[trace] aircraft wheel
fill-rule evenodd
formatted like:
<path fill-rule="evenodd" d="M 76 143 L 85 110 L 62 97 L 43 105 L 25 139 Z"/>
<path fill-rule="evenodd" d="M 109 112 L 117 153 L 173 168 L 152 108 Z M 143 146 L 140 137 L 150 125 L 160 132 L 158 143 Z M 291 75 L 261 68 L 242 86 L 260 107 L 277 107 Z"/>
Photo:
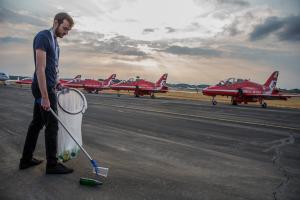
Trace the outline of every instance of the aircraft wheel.
<path fill-rule="evenodd" d="M 238 92 L 239 96 L 242 97 L 243 95 L 243 90 L 240 88 L 239 87 Z"/>
<path fill-rule="evenodd" d="M 237 101 L 232 97 L 231 102 L 232 105 L 237 105 Z"/>
<path fill-rule="evenodd" d="M 267 108 L 267 102 L 266 104 L 265 102 L 261 104 L 262 108 Z"/>
<path fill-rule="evenodd" d="M 149 96 L 153 99 L 155 98 L 155 97 L 154 93 L 153 93 Z"/>
<path fill-rule="evenodd" d="M 217 101 L 213 100 L 212 103 L 212 105 L 217 105 Z"/>
<path fill-rule="evenodd" d="M 122 95 L 118 94 L 116 95 L 119 97 Z"/>

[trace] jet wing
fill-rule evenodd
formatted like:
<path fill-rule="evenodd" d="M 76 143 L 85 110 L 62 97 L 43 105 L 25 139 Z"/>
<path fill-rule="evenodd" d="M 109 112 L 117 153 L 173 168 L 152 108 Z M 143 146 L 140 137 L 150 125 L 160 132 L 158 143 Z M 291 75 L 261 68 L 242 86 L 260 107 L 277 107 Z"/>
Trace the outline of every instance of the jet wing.
<path fill-rule="evenodd" d="M 245 94 L 245 96 L 260 97 L 262 97 L 266 99 L 285 99 L 295 97 L 300 97 L 300 94 L 290 94 L 286 93 L 270 94 L 251 94 L 247 93 L 249 94 Z"/>

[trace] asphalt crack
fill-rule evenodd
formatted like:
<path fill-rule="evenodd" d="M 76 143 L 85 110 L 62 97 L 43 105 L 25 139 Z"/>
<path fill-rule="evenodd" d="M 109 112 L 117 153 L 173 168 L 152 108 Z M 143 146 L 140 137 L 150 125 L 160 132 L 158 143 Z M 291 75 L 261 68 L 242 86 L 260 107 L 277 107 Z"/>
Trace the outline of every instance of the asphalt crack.
<path fill-rule="evenodd" d="M 274 153 L 272 159 L 273 166 L 279 171 L 283 174 L 284 179 L 276 186 L 272 194 L 273 194 L 273 200 L 278 200 L 280 199 L 279 195 L 282 194 L 284 197 L 290 181 L 293 177 L 285 167 L 280 161 L 283 156 L 282 148 L 288 145 L 290 145 L 294 144 L 295 140 L 294 136 L 291 133 L 290 136 L 286 138 L 281 139 L 268 142 L 267 142 L 262 145 L 267 146 L 269 147 L 263 151 L 268 152 L 273 151 Z"/>

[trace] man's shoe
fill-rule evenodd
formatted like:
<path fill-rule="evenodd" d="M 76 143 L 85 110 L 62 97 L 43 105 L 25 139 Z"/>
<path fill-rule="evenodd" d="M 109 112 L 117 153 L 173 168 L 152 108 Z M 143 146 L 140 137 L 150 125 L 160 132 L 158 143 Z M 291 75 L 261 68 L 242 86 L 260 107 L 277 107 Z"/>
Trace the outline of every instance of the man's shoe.
<path fill-rule="evenodd" d="M 65 174 L 72 173 L 73 171 L 73 169 L 67 167 L 60 163 L 55 164 L 57 165 L 47 165 L 46 168 L 46 174 Z"/>
<path fill-rule="evenodd" d="M 38 165 L 42 163 L 44 161 L 42 160 L 37 160 L 39 159 L 32 158 L 32 159 L 28 161 L 21 159 L 19 164 L 19 168 L 20 170 L 29 168 L 30 167 Z"/>

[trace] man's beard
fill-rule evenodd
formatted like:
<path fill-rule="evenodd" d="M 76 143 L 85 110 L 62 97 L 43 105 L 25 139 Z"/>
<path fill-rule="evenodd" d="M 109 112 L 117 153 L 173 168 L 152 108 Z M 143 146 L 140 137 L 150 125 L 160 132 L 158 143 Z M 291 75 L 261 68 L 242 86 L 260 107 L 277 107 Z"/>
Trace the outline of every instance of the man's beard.
<path fill-rule="evenodd" d="M 59 25 L 55 30 L 55 33 L 56 37 L 62 38 L 62 34 L 60 34 L 58 30 L 59 29 Z"/>

